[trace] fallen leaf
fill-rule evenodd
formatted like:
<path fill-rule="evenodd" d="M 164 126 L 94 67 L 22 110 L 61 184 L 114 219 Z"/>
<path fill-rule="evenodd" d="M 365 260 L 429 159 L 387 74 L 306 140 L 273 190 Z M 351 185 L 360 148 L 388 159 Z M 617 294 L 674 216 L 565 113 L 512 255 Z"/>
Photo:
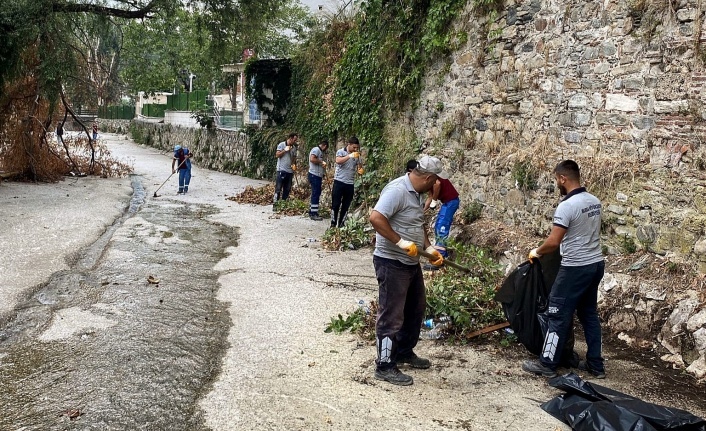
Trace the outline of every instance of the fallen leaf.
<path fill-rule="evenodd" d="M 161 280 L 151 275 L 149 275 L 147 279 L 150 284 L 158 284 L 160 281 Z"/>

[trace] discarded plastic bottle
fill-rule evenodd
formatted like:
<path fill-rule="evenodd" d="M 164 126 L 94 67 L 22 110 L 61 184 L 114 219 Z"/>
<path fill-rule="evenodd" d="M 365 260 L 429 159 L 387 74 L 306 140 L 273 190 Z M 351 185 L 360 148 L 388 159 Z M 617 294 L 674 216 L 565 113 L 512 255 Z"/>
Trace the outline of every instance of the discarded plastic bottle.
<path fill-rule="evenodd" d="M 430 329 L 434 328 L 437 324 L 443 323 L 447 326 L 449 326 L 451 322 L 451 318 L 448 316 L 442 316 L 440 317 L 427 319 L 423 321 L 423 328 Z"/>
<path fill-rule="evenodd" d="M 370 313 L 370 308 L 364 299 L 360 299 L 357 301 L 358 307 L 358 308 L 363 310 L 367 316 L 368 313 L 369 315 Z"/>
<path fill-rule="evenodd" d="M 451 318 L 448 316 L 442 316 L 436 319 L 428 319 L 423 322 L 423 329 L 420 333 L 420 338 L 424 339 L 428 339 L 435 340 L 439 339 L 443 336 L 443 332 L 451 326 Z"/>

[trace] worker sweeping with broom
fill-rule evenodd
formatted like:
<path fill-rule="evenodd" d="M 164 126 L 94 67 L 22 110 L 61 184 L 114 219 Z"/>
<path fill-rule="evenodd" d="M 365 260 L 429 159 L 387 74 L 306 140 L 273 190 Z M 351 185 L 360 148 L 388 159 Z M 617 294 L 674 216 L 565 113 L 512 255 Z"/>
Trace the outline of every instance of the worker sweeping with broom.
<path fill-rule="evenodd" d="M 172 173 L 174 174 L 178 169 L 179 175 L 179 186 L 177 195 L 182 194 L 187 194 L 191 177 L 191 164 L 190 159 L 192 155 L 187 148 L 180 145 L 175 145 L 174 149 L 174 153 L 172 161 Z M 176 163 L 176 169 L 174 168 Z"/>

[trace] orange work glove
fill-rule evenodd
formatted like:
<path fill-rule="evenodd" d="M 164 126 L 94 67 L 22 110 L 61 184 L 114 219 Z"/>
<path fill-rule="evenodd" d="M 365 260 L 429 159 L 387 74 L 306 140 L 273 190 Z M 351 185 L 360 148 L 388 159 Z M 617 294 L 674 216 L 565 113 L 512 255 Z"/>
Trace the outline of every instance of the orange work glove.
<path fill-rule="evenodd" d="M 292 164 L 291 166 L 292 170 L 296 172 L 297 170 L 297 168 L 295 164 Z"/>
<path fill-rule="evenodd" d="M 444 262 L 444 258 L 434 246 L 429 246 L 425 251 L 430 254 L 434 256 L 435 260 L 432 260 L 432 258 L 429 258 L 430 263 L 435 266 L 442 266 Z"/>
<path fill-rule="evenodd" d="M 360 168 L 358 168 L 357 172 L 359 173 L 357 174 L 363 175 L 364 171 L 364 170 L 361 166 Z"/>
<path fill-rule="evenodd" d="M 418 250 L 416 245 L 414 242 L 402 239 L 401 239 L 395 244 L 399 247 L 404 250 L 409 256 L 414 257 L 418 255 Z"/>

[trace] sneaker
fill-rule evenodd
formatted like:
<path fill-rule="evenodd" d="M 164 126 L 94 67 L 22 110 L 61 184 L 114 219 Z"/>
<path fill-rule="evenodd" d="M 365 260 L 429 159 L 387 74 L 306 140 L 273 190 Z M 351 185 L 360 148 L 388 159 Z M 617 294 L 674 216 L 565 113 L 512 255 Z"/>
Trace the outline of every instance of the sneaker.
<path fill-rule="evenodd" d="M 578 362 L 578 366 L 577 368 L 582 371 L 585 371 L 589 373 L 594 377 L 598 379 L 604 379 L 606 378 L 606 374 L 604 370 L 602 371 L 594 370 L 589 367 L 587 362 L 583 360 Z"/>
<path fill-rule="evenodd" d="M 440 267 L 427 263 L 428 264 L 424 264 L 422 268 L 426 271 L 435 271 L 440 269 Z"/>
<path fill-rule="evenodd" d="M 413 378 L 410 376 L 403 373 L 396 367 L 384 370 L 376 370 L 374 374 L 375 379 L 380 380 L 386 381 L 392 384 L 396 385 L 405 386 L 413 384 Z"/>
<path fill-rule="evenodd" d="M 430 368 L 431 364 L 430 360 L 418 356 L 413 352 L 411 355 L 403 357 L 398 357 L 395 361 L 399 364 L 406 364 L 413 368 L 426 369 Z"/>
<path fill-rule="evenodd" d="M 556 371 L 551 369 L 547 367 L 542 364 L 537 360 L 525 360 L 522 365 L 522 369 L 527 372 L 539 375 L 550 378 L 558 376 L 557 375 Z"/>
<path fill-rule="evenodd" d="M 310 215 L 310 219 L 314 221 L 320 221 L 324 219 L 318 215 Z"/>

